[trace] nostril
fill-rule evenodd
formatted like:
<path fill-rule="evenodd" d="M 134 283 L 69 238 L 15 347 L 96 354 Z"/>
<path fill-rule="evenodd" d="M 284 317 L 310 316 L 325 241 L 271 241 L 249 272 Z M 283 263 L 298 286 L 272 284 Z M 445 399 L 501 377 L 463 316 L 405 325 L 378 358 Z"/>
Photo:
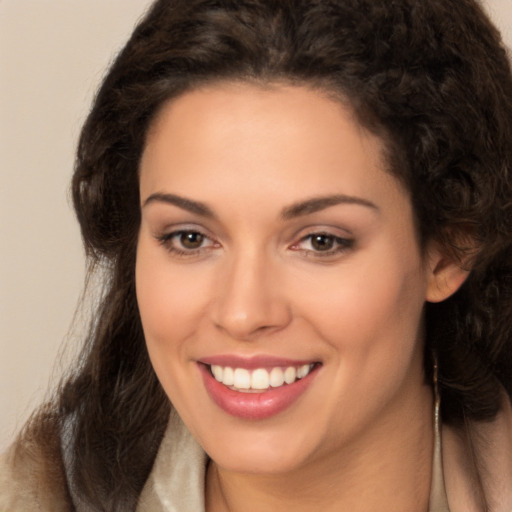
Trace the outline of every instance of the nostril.
<path fill-rule="evenodd" d="M 252 325 L 248 323 L 243 324 L 239 323 L 221 324 L 217 322 L 215 327 L 231 338 L 240 341 L 251 341 L 257 339 L 263 336 L 268 336 L 278 332 L 285 326 L 281 325 Z"/>

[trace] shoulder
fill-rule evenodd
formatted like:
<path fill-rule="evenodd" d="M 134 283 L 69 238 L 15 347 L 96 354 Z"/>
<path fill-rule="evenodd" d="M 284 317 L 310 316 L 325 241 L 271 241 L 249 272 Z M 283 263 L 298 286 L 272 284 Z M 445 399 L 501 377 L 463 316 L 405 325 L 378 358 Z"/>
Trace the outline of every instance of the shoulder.
<path fill-rule="evenodd" d="M 60 464 L 49 459 L 43 448 L 32 442 L 22 439 L 17 441 L 4 453 L 0 457 L 0 510 L 7 512 L 59 512 L 70 511 L 69 503 L 64 476 Z"/>
<path fill-rule="evenodd" d="M 504 396 L 501 411 L 493 421 L 468 423 L 465 429 L 458 429 L 447 426 L 443 426 L 443 463 L 446 486 L 451 512 L 478 512 L 486 507 L 496 512 L 512 512 L 512 409 L 509 398 Z"/>
<path fill-rule="evenodd" d="M 141 494 L 138 505 L 137 512 L 162 512 L 166 510 L 184 511 L 193 510 L 197 512 L 204 512 L 204 487 L 207 456 L 183 423 L 177 413 L 173 409 L 164 437 L 162 441 L 152 470 Z"/>

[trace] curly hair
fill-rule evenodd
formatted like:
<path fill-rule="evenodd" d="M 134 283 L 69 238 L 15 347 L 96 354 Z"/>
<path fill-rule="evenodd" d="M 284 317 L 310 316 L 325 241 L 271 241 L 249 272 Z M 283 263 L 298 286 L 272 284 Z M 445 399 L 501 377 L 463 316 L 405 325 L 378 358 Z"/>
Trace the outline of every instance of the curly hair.
<path fill-rule="evenodd" d="M 64 463 L 71 499 L 88 505 L 88 510 L 133 510 L 154 459 L 172 407 L 155 377 L 146 349 L 136 301 L 134 279 L 135 255 L 140 218 L 138 167 L 149 125 L 165 102 L 207 82 L 238 80 L 256 83 L 282 82 L 317 87 L 350 104 L 361 124 L 386 141 L 389 170 L 410 189 L 421 242 L 435 240 L 452 257 L 472 270 L 465 284 L 453 297 L 443 303 L 426 305 L 426 354 L 437 352 L 443 421 L 459 425 L 466 419 L 491 420 L 500 408 L 501 389 L 512 395 L 512 171 L 512 80 L 508 57 L 497 31 L 475 0 L 159 0 L 153 4 L 113 64 L 102 85 L 81 134 L 72 186 L 73 200 L 92 269 L 98 265 L 106 269 L 106 289 L 75 372 L 62 384 L 54 406 L 49 413 L 58 436 L 67 431 L 63 451 L 72 450 L 72 460 Z M 430 374 L 430 357 L 425 357 L 426 374 Z"/>

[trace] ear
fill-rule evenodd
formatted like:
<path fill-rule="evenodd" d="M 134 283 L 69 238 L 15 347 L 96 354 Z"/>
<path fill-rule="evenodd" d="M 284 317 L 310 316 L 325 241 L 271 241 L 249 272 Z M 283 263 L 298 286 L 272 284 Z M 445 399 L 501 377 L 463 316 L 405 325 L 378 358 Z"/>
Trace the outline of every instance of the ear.
<path fill-rule="evenodd" d="M 441 250 L 442 249 L 433 243 L 427 252 L 427 268 L 428 276 L 426 297 L 426 301 L 431 302 L 440 302 L 446 299 L 455 293 L 463 284 L 469 274 L 469 270 L 462 267 L 462 262 L 456 261 Z"/>

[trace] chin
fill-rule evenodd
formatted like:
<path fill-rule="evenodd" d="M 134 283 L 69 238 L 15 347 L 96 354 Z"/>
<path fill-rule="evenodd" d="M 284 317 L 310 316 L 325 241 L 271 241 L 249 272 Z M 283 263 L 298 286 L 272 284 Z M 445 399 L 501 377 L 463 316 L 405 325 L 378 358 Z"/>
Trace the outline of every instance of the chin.
<path fill-rule="evenodd" d="M 263 426 L 255 426 L 247 432 L 235 432 L 224 435 L 217 435 L 213 438 L 203 440 L 202 444 L 208 454 L 216 464 L 226 470 L 239 473 L 269 475 L 285 474 L 298 469 L 306 464 L 313 456 L 317 449 L 317 444 L 311 439 L 307 439 L 296 430 L 293 434 L 289 432 L 278 432 L 263 428 Z"/>
<path fill-rule="evenodd" d="M 217 465 L 227 471 L 243 474 L 255 474 L 263 476 L 267 475 L 269 476 L 289 473 L 302 467 L 305 461 L 300 456 L 297 452 L 290 453 L 276 447 L 273 449 L 269 447 L 261 450 L 256 449 L 252 450 L 242 450 L 236 454 L 231 451 L 221 454 L 217 457 L 213 456 L 211 457 Z"/>

